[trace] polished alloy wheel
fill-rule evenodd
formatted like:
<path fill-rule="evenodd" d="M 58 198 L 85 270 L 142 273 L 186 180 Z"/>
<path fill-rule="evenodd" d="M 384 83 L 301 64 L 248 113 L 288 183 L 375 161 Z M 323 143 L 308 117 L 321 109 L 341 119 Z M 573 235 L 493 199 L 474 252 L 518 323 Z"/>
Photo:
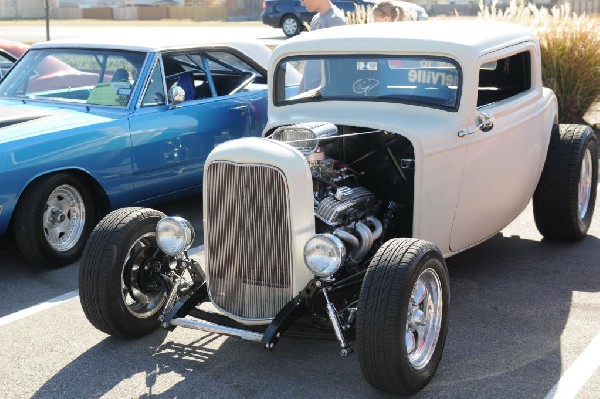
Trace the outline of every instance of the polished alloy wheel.
<path fill-rule="evenodd" d="M 138 318 L 146 318 L 155 314 L 162 306 L 166 298 L 163 287 L 151 276 L 153 272 L 147 260 L 152 258 L 157 249 L 155 233 L 151 232 L 139 237 L 129 250 L 127 256 L 124 261 L 123 270 L 121 277 L 121 292 L 123 301 L 128 311 L 134 316 Z"/>
<path fill-rule="evenodd" d="M 419 276 L 413 288 L 409 305 L 406 329 L 405 341 L 409 364 L 416 369 L 421 369 L 427 365 L 432 357 L 436 347 L 441 327 L 443 302 L 440 279 L 436 271 L 431 268 L 426 268 Z"/>
<path fill-rule="evenodd" d="M 46 202 L 43 215 L 43 227 L 46 240 L 54 250 L 61 252 L 66 251 L 74 247 L 79 241 L 85 225 L 85 204 L 82 195 L 77 189 L 70 185 L 65 184 L 58 187 L 52 191 Z"/>
<path fill-rule="evenodd" d="M 579 182 L 578 189 L 578 215 L 580 219 L 584 219 L 587 214 L 592 190 L 592 172 L 593 168 L 592 161 L 593 163 L 591 151 L 588 147 L 583 158 Z"/>

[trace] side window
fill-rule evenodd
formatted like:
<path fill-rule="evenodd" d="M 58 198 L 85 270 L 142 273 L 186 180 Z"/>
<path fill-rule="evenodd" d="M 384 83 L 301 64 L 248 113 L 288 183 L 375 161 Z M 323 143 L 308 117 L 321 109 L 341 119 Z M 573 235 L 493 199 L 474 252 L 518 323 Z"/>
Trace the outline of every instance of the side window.
<path fill-rule="evenodd" d="M 170 52 L 162 55 L 167 90 L 175 84 L 185 90 L 185 101 L 196 100 L 214 97 L 231 95 L 242 91 L 263 90 L 267 89 L 267 80 L 265 75 L 254 68 L 240 56 L 233 52 L 211 49 L 206 50 L 198 49 L 185 52 Z"/>
<path fill-rule="evenodd" d="M 166 97 L 160 64 L 158 61 L 155 65 L 142 102 L 142 107 L 162 105 L 166 104 Z"/>
<path fill-rule="evenodd" d="M 207 51 L 204 54 L 211 73 L 217 95 L 224 96 L 234 94 L 243 91 L 257 90 L 266 89 L 267 80 L 264 75 L 241 58 L 235 54 L 223 51 Z"/>
<path fill-rule="evenodd" d="M 531 88 L 531 60 L 529 51 L 525 51 L 511 56 L 483 64 L 480 68 L 479 76 L 478 95 L 477 106 L 479 107 L 504 100 L 527 91 Z"/>
<path fill-rule="evenodd" d="M 9 70 L 13 63 L 12 59 L 9 58 L 5 55 L 0 52 L 0 78 L 4 76 L 8 70 Z"/>

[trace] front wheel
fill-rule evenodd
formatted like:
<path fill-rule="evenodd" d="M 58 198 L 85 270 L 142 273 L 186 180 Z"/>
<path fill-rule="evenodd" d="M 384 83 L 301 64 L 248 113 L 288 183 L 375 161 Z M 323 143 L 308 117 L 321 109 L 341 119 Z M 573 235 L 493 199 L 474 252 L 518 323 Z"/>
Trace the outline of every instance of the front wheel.
<path fill-rule="evenodd" d="M 596 136 L 590 127 L 583 125 L 555 125 L 552 131 L 547 157 L 541 177 L 533 197 L 533 206 L 535 223 L 541 234 L 547 239 L 572 241 L 579 240 L 585 236 L 590 226 L 595 206 L 598 178 L 598 145 Z"/>
<path fill-rule="evenodd" d="M 58 173 L 42 177 L 30 184 L 23 193 L 16 208 L 14 217 L 15 237 L 18 245 L 25 258 L 33 265 L 37 267 L 55 268 L 65 266 L 77 260 L 82 253 L 86 240 L 94 226 L 96 219 L 95 205 L 89 191 L 81 180 L 68 173 Z"/>
<path fill-rule="evenodd" d="M 79 281 L 80 301 L 86 317 L 94 327 L 110 335 L 128 338 L 140 337 L 149 333 L 159 327 L 159 314 L 166 300 L 165 289 L 158 279 L 155 256 L 158 250 L 155 231 L 158 221 L 165 216 L 162 212 L 145 208 L 122 208 L 108 214 L 93 231 L 83 253 L 80 263 Z"/>
<path fill-rule="evenodd" d="M 301 33 L 302 29 L 302 25 L 299 19 L 292 15 L 287 15 L 282 19 L 281 26 L 284 33 L 287 37 L 292 37 L 297 35 Z"/>
<path fill-rule="evenodd" d="M 368 382 L 375 388 L 394 394 L 412 394 L 418 392 L 431 380 L 440 362 L 447 332 L 449 293 L 449 279 L 447 269 L 441 253 L 434 244 L 422 240 L 401 238 L 389 240 L 377 252 L 370 264 L 360 292 L 356 329 L 356 348 L 362 373 Z"/>

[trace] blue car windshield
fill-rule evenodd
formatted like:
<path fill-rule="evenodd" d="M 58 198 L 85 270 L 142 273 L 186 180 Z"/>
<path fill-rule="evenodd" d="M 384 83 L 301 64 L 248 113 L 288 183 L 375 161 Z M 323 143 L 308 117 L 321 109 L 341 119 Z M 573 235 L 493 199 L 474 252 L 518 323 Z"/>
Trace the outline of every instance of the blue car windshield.
<path fill-rule="evenodd" d="M 13 98 L 52 101 L 122 107 L 128 104 L 146 56 L 144 52 L 111 51 L 99 49 L 77 49 L 50 48 L 29 50 L 0 83 L 0 98 Z"/>
<path fill-rule="evenodd" d="M 276 66 L 274 84 L 274 104 L 279 106 L 302 102 L 314 102 L 331 100 L 396 102 L 430 107 L 453 111 L 458 109 L 462 80 L 461 69 L 457 62 L 446 57 L 406 56 L 384 56 L 380 55 L 350 56 L 337 55 L 324 57 L 291 57 L 283 60 Z"/>

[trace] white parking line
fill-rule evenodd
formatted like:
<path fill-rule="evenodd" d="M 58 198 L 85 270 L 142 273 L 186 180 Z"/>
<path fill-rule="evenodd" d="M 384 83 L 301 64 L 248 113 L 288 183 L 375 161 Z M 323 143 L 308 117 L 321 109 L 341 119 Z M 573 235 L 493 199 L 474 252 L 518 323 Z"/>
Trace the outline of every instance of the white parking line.
<path fill-rule="evenodd" d="M 78 297 L 79 294 L 77 290 L 76 291 L 72 291 L 51 299 L 47 301 L 2 317 L 0 319 L 0 326 L 2 326 L 10 323 L 24 318 L 36 313 L 50 308 L 58 305 L 74 298 Z"/>
<path fill-rule="evenodd" d="M 545 399 L 560 399 L 575 398 L 580 390 L 596 371 L 600 365 L 600 332 L 573 363 L 562 376 L 558 382 L 546 396 Z"/>

